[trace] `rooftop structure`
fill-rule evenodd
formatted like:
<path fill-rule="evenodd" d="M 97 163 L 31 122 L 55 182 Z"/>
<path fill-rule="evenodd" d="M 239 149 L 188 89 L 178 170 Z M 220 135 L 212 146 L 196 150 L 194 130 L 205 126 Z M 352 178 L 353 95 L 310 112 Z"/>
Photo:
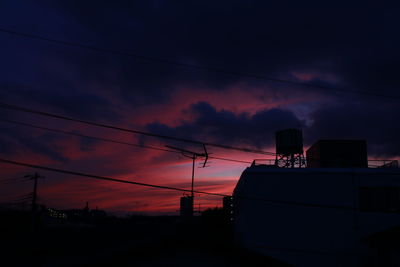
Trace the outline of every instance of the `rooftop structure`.
<path fill-rule="evenodd" d="M 327 167 L 342 168 L 350 167 L 359 168 L 368 168 L 367 148 L 367 144 L 365 140 L 319 140 L 308 149 L 306 153 L 307 161 L 307 168 L 323 168 Z"/>

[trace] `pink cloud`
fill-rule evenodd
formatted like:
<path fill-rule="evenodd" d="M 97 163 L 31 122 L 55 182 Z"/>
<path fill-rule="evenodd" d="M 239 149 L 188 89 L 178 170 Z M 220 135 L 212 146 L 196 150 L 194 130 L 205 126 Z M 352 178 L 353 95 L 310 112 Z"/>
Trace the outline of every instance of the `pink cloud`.
<path fill-rule="evenodd" d="M 28 137 L 34 140 L 41 140 L 53 150 L 68 160 L 63 162 L 58 161 L 47 155 L 30 150 L 17 143 L 13 155 L 7 157 L 19 161 L 57 168 L 104 176 L 110 176 L 131 181 L 190 189 L 192 161 L 177 154 L 98 141 L 89 144 L 86 150 L 81 148 L 87 139 L 60 134 L 58 139 L 43 139 L 45 131 L 39 130 L 31 130 Z M 117 210 L 125 210 L 135 212 L 176 212 L 179 208 L 179 198 L 185 193 L 109 182 L 38 170 L 48 178 L 40 182 L 39 193 L 44 204 L 56 208 L 82 208 L 88 200 L 93 205 L 110 211 Z M 250 93 L 243 87 L 237 86 L 224 91 L 190 89 L 181 87 L 172 92 L 172 103 L 146 106 L 136 111 L 129 111 L 124 121 L 119 122 L 117 126 L 128 127 L 139 127 L 156 120 L 170 125 L 179 124 L 183 119 L 190 120 L 187 114 L 182 114 L 182 110 L 189 108 L 191 104 L 201 101 L 207 101 L 218 109 L 224 109 L 239 113 L 245 112 L 253 113 L 260 109 L 271 108 L 286 103 L 277 101 L 273 93 L 263 89 L 252 89 Z M 246 164 L 210 159 L 210 168 L 195 168 L 195 189 L 215 193 L 230 194 Z M 75 131 L 80 133 L 132 143 L 139 142 L 139 136 L 132 134 L 74 123 L 69 123 L 48 119 L 38 119 L 35 123 L 42 125 L 47 125 L 67 131 Z M 214 156 L 233 158 L 250 161 L 257 156 L 238 152 L 210 149 Z M 221 206 L 221 197 L 196 195 L 197 201 L 203 208 Z M 32 173 L 37 170 L 3 164 L 3 173 L 8 176 Z M 156 139 L 150 139 L 149 145 L 163 148 L 163 142 Z M 13 192 L 30 192 L 30 185 L 17 188 Z M 127 105 L 120 105 L 123 110 L 128 111 Z"/>

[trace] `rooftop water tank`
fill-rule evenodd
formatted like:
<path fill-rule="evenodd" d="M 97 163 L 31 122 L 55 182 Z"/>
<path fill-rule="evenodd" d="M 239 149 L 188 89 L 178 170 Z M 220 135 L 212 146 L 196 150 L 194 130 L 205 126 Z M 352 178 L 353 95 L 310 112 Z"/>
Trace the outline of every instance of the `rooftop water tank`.
<path fill-rule="evenodd" d="M 280 155 L 284 155 L 303 154 L 303 140 L 302 131 L 298 129 L 287 129 L 276 132 L 276 153 Z"/>

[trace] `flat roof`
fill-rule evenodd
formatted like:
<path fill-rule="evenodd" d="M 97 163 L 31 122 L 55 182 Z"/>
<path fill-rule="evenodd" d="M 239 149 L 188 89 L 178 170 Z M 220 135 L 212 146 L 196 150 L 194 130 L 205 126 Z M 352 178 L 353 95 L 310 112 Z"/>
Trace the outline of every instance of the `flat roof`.
<path fill-rule="evenodd" d="M 275 167 L 267 165 L 258 165 L 254 166 L 246 167 L 245 172 L 256 173 L 272 173 L 289 174 L 296 173 L 303 174 L 307 173 L 312 174 L 375 174 L 396 175 L 400 175 L 400 168 L 283 168 Z"/>

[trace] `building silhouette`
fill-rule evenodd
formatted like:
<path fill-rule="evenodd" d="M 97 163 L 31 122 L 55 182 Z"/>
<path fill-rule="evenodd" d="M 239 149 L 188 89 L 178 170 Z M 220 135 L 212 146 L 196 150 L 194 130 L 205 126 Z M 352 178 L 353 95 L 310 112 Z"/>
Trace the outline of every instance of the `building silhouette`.
<path fill-rule="evenodd" d="M 397 265 L 386 265 L 388 260 L 381 252 L 384 246 L 372 237 L 380 232 L 400 226 L 400 172 L 395 161 L 368 164 L 365 140 L 320 140 L 307 151 L 307 168 L 281 168 L 275 165 L 258 164 L 255 162 L 242 173 L 233 194 L 233 217 L 235 237 L 238 244 L 246 248 L 297 266 L 372 266 L 371 255 L 374 254 L 374 266 L 399 266 Z M 400 249 L 392 247 L 386 251 L 391 255 L 399 255 Z M 392 262 L 400 262 L 398 256 Z"/>
<path fill-rule="evenodd" d="M 188 218 L 193 216 L 193 197 L 191 196 L 184 196 L 180 198 L 180 216 L 184 218 Z"/>

